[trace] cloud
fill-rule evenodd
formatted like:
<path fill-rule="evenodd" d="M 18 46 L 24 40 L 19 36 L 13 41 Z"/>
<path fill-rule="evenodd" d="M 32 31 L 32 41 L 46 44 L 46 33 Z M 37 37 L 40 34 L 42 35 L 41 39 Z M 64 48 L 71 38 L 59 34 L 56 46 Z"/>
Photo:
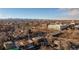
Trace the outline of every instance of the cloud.
<path fill-rule="evenodd" d="M 58 10 L 62 11 L 63 15 L 65 15 L 65 18 L 75 19 L 79 19 L 79 8 L 61 8 Z"/>

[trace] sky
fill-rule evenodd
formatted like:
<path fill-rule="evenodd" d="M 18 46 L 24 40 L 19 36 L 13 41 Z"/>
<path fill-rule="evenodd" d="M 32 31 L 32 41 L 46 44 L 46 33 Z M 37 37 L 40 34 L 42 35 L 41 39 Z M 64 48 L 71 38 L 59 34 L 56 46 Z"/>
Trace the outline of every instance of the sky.
<path fill-rule="evenodd" d="M 79 19 L 79 9 L 77 8 L 0 8 L 0 17 L 1 19 L 8 18 L 22 18 L 27 19 L 25 18 L 30 19 L 58 19 L 56 20 L 60 19 L 64 19 L 62 20 L 66 19 L 64 20 L 69 19 Z"/>

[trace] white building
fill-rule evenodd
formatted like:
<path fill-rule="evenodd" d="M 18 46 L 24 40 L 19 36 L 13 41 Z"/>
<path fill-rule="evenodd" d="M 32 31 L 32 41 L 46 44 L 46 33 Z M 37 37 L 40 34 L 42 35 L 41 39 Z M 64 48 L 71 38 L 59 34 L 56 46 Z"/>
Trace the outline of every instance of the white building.
<path fill-rule="evenodd" d="M 61 25 L 56 25 L 58 24 L 54 25 L 48 25 L 48 29 L 51 30 L 52 29 L 56 30 L 60 30 L 61 29 Z"/>
<path fill-rule="evenodd" d="M 65 25 L 59 24 L 55 24 L 53 25 L 48 25 L 48 29 L 51 30 L 62 30 L 67 29 L 69 25 Z"/>

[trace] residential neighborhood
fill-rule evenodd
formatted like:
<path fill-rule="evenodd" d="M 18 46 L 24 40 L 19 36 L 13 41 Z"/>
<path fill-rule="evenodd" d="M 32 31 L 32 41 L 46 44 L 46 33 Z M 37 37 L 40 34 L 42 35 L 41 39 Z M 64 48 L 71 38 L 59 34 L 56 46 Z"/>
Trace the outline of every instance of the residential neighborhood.
<path fill-rule="evenodd" d="M 34 20 L 27 20 L 29 19 L 19 20 L 19 22 L 17 18 L 16 20 L 0 20 L 0 50 L 78 50 L 79 48 L 79 21 L 77 20 L 72 21 L 74 20 L 65 20 L 65 22 L 62 20 L 41 20 L 41 19 L 36 21 Z"/>

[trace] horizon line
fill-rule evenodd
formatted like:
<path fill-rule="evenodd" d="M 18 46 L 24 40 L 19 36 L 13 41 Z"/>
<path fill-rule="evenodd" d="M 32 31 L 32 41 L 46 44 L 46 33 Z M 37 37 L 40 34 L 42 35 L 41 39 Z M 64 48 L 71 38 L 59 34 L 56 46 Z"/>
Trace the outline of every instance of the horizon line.
<path fill-rule="evenodd" d="M 15 19 L 22 20 L 79 20 L 79 19 L 38 19 L 40 18 L 36 19 L 26 18 L 0 18 L 0 20 L 11 20 L 9 19 L 13 20 L 17 20 Z"/>

